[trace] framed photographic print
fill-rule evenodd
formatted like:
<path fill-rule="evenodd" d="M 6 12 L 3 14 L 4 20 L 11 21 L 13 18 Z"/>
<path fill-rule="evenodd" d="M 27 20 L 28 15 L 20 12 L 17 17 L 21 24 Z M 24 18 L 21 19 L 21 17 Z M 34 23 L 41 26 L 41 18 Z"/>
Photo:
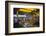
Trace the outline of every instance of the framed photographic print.
<path fill-rule="evenodd" d="M 8 35 L 13 35 L 20 34 L 24 34 L 37 33 L 44 33 L 45 31 L 45 4 L 44 3 L 32 2 L 26 2 L 14 1 L 5 1 L 5 34 Z"/>

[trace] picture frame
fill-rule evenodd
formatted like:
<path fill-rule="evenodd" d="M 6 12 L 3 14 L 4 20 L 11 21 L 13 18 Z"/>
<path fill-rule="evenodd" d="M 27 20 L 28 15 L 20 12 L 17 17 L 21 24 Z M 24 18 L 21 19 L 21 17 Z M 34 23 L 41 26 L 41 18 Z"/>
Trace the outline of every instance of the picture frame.
<path fill-rule="evenodd" d="M 44 33 L 45 32 L 45 3 L 39 3 L 39 2 L 25 2 L 23 1 L 23 2 L 22 1 L 5 1 L 5 35 L 16 35 L 16 34 L 33 34 L 33 33 Z M 16 21 L 16 19 L 18 20 L 16 17 L 18 17 L 18 18 L 21 17 L 19 20 L 19 22 L 20 20 L 23 21 L 22 16 L 24 17 L 24 16 L 27 18 L 25 15 L 25 14 L 28 16 L 29 14 L 27 12 L 31 12 L 31 11 L 35 10 L 35 9 L 38 10 L 38 14 L 41 14 L 39 15 L 39 21 L 38 22 L 40 23 L 38 25 L 35 25 L 35 26 L 32 25 L 31 27 L 28 27 L 27 26 L 25 27 L 24 26 L 19 28 L 19 26 L 14 26 L 14 23 L 15 25 L 18 23 L 19 24 L 18 22 L 15 24 Z M 24 15 L 21 15 L 21 14 L 23 14 L 23 13 L 20 13 L 20 15 L 18 15 L 19 13 L 18 14 L 14 12 L 20 12 L 21 11 L 21 12 L 25 12 L 26 11 L 26 13 L 24 13 Z M 33 11 L 37 13 L 36 11 Z M 13 17 L 15 15 L 15 18 Z M 18 9 L 20 10 L 18 11 Z M 35 15 L 38 16 L 38 15 Z M 27 23 L 26 21 L 28 20 L 25 21 Z M 15 28 L 18 27 L 18 28 Z M 25 10 L 25 9 L 27 9 Z M 28 9 L 30 9 L 28 10 Z M 39 12 L 41 12 L 39 13 Z M 16 15 L 17 14 L 17 16 Z M 15 19 L 13 20 L 13 19 Z M 15 22 L 14 21 L 15 20 Z M 23 22 L 25 24 L 25 23 Z M 28 14 L 28 15 L 27 14 Z M 31 15 L 30 15 L 31 16 Z M 29 18 L 28 18 L 29 19 Z M 36 19 L 36 18 L 35 18 Z M 37 18 L 38 19 L 38 18 Z M 22 19 L 22 20 L 21 19 Z M 35 21 L 34 21 L 35 22 Z M 29 23 L 30 23 L 30 22 Z M 33 27 L 32 26 L 33 26 Z"/>

